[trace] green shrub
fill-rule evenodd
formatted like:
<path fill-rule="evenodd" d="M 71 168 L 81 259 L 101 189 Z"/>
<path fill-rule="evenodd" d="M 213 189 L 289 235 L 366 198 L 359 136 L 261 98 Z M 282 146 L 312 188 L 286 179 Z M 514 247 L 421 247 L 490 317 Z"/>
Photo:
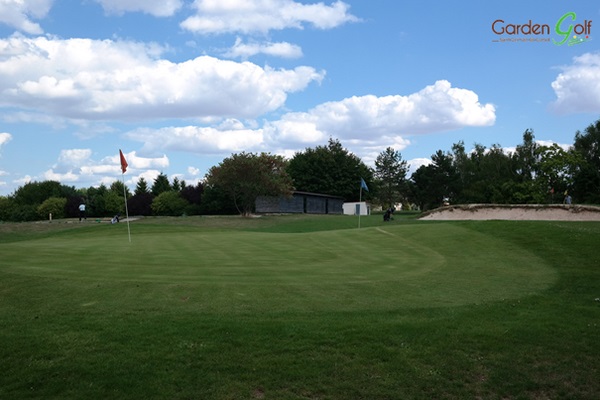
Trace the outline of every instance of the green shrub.
<path fill-rule="evenodd" d="M 8 197 L 6 197 L 0 196 L 0 221 L 10 221 L 13 213 L 13 211 L 16 206 L 14 200 Z"/>
<path fill-rule="evenodd" d="M 27 204 L 25 205 L 15 205 L 15 207 L 11 209 L 10 215 L 8 220 L 13 221 L 21 222 L 28 221 L 34 221 L 38 219 L 37 205 L 32 205 Z"/>
<path fill-rule="evenodd" d="M 48 218 L 51 212 L 53 219 L 64 218 L 66 214 L 65 215 L 65 210 L 67 202 L 67 198 L 51 197 L 46 199 L 42 204 L 38 206 L 37 211 L 40 218 L 44 219 Z"/>
<path fill-rule="evenodd" d="M 154 215 L 161 216 L 179 216 L 185 213 L 186 207 L 190 204 L 180 196 L 179 192 L 171 191 L 167 191 L 169 192 L 164 192 L 155 197 L 152 203 L 152 210 Z"/>
<path fill-rule="evenodd" d="M 104 204 L 104 211 L 103 216 L 113 216 L 118 213 L 124 216 L 125 212 L 125 204 L 123 198 L 113 191 L 108 191 L 103 194 Z"/>

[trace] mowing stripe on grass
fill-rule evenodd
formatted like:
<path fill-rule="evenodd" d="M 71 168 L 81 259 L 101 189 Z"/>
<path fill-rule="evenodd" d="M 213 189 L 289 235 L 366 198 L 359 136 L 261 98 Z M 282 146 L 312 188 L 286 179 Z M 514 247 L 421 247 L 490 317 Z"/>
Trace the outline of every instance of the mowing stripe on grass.
<path fill-rule="evenodd" d="M 245 310 L 327 309 L 393 309 L 407 307 L 456 306 L 526 296 L 547 288 L 555 279 L 555 272 L 527 250 L 455 224 L 433 224 L 429 225 L 393 225 L 385 227 L 303 233 L 278 233 L 173 229 L 166 233 L 137 233 L 133 245 L 117 235 L 106 235 L 103 230 L 79 236 L 60 236 L 0 245 L 4 260 L 1 270 L 18 274 L 66 279 L 140 282 L 185 286 L 191 295 L 205 309 L 221 309 L 233 298 L 240 298 Z"/>

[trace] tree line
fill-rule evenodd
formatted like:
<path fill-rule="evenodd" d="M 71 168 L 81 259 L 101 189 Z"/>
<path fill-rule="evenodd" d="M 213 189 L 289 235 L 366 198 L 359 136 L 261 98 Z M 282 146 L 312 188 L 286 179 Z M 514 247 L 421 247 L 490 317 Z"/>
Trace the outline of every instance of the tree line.
<path fill-rule="evenodd" d="M 576 132 L 573 145 L 568 149 L 564 149 L 556 144 L 548 145 L 540 145 L 535 140 L 533 130 L 526 130 L 523 135 L 523 140 L 513 152 L 507 152 L 497 144 L 488 149 L 477 144 L 472 152 L 467 153 L 463 142 L 454 144 L 451 150 L 444 152 L 439 150 L 431 157 L 432 164 L 421 167 L 413 173 L 410 184 L 412 199 L 423 209 L 437 207 L 443 199 L 459 204 L 486 203 L 509 204 L 529 204 L 562 203 L 568 194 L 575 202 L 586 204 L 600 204 L 600 121 L 596 121 L 581 132 Z"/>
<path fill-rule="evenodd" d="M 171 183 L 165 173 L 160 173 L 150 187 L 143 177 L 138 180 L 134 194 L 120 181 L 114 181 L 108 188 L 104 183 L 97 187 L 81 188 L 77 189 L 73 186 L 68 186 L 56 181 L 30 182 L 18 188 L 12 195 L 4 197 L 0 196 L 0 221 L 29 221 L 43 219 L 48 219 L 51 214 L 53 219 L 79 217 L 79 204 L 86 204 L 86 215 L 99 218 L 125 214 L 124 192 L 127 197 L 128 212 L 133 215 L 178 215 L 199 213 L 199 207 L 202 190 L 202 185 L 191 186 L 175 177 Z"/>
<path fill-rule="evenodd" d="M 408 178 L 408 165 L 399 151 L 389 147 L 378 155 L 372 167 L 367 166 L 359 157 L 349 151 L 336 139 L 330 138 L 327 144 L 299 151 L 290 159 L 268 153 L 236 153 L 210 168 L 203 182 L 191 186 L 176 178 L 170 181 L 166 174 L 160 173 L 151 184 L 141 177 L 133 193 L 119 181 L 106 185 L 79 189 L 54 181 L 30 182 L 20 187 L 10 196 L 0 196 L 0 221 L 28 221 L 40 219 L 77 217 L 79 204 L 85 203 L 89 217 L 111 217 L 125 212 L 124 192 L 130 215 L 150 215 L 251 214 L 258 196 L 290 196 L 294 190 L 339 196 L 348 201 L 358 201 L 360 194 L 360 181 L 364 178 L 369 190 L 362 193 L 362 198 L 385 209 L 400 204 L 422 210 L 434 208 L 446 203 L 467 204 L 472 203 L 527 204 L 563 202 L 566 193 L 579 203 L 600 204 L 600 120 L 588 126 L 583 132 L 576 132 L 573 146 L 566 150 L 555 144 L 547 146 L 538 144 L 532 130 L 525 130 L 522 143 L 509 153 L 497 143 L 489 148 L 478 144 L 468 153 L 463 142 L 455 143 L 449 151 L 439 150 L 431 156 L 432 163 L 420 167 Z"/>

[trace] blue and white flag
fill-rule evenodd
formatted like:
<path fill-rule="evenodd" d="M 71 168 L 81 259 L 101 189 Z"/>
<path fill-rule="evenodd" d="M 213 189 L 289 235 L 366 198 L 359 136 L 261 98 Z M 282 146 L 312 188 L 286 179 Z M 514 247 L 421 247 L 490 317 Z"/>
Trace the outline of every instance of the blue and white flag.
<path fill-rule="evenodd" d="M 367 191 L 369 191 L 368 187 L 367 187 L 366 183 L 362 177 L 361 179 L 361 188 Z"/>

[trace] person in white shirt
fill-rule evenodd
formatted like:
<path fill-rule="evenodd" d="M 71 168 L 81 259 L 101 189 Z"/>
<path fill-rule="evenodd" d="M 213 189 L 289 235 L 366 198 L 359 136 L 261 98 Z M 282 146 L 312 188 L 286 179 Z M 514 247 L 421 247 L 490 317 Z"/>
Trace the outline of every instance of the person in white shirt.
<path fill-rule="evenodd" d="M 84 203 L 81 203 L 79 206 L 79 210 L 80 214 L 79 219 L 80 223 L 83 217 L 84 220 L 86 220 L 86 212 L 85 214 L 86 207 Z"/>

